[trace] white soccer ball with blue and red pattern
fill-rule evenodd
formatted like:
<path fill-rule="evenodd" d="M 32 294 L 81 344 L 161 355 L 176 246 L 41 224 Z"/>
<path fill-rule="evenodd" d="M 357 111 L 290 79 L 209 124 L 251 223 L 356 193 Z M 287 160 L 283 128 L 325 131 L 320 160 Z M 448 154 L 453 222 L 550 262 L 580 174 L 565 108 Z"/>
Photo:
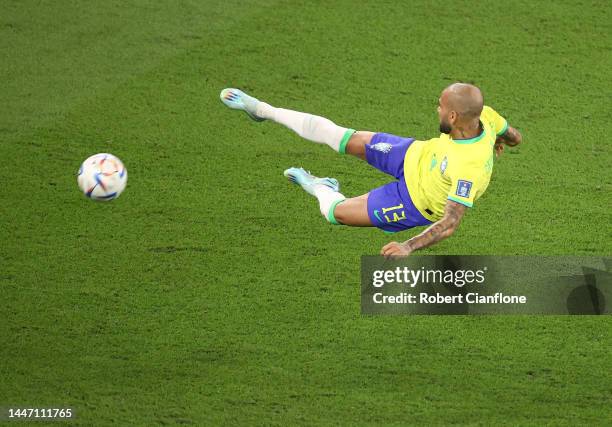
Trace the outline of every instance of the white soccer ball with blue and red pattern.
<path fill-rule="evenodd" d="M 97 201 L 109 201 L 117 198 L 125 189 L 127 182 L 127 171 L 121 160 L 112 154 L 104 153 L 100 153 L 89 157 L 82 163 L 78 172 L 77 182 L 85 196 Z"/>

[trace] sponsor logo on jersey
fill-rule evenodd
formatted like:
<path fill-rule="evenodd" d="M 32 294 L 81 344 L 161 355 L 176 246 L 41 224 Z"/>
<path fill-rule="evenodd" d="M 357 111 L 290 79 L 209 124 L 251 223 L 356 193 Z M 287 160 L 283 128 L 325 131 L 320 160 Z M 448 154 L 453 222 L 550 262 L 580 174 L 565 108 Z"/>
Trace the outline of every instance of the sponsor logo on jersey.
<path fill-rule="evenodd" d="M 435 167 L 437 163 L 437 160 L 435 152 L 432 157 L 429 169 L 429 171 L 432 171 Z"/>

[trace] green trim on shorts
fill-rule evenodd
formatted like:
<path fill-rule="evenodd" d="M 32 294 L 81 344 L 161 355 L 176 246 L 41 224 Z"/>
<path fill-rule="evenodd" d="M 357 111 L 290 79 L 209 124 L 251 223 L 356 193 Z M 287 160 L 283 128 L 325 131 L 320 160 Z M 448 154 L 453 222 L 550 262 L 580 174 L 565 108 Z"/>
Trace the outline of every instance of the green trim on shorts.
<path fill-rule="evenodd" d="M 332 203 L 328 212 L 327 218 L 330 223 L 334 225 L 343 225 L 337 221 L 334 215 L 334 212 L 337 205 L 345 201 L 347 199 L 341 199 Z"/>
<path fill-rule="evenodd" d="M 339 148 L 339 153 L 344 154 L 346 154 L 346 147 L 350 138 L 356 131 L 357 130 L 351 129 L 347 129 L 344 134 L 342 140 L 340 141 Z"/>

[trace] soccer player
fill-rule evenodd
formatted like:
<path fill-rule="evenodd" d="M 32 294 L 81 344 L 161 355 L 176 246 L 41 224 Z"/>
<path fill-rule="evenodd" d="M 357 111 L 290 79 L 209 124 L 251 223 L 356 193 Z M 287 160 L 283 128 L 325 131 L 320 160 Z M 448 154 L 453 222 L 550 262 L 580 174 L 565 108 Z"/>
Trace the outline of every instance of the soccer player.
<path fill-rule="evenodd" d="M 224 89 L 220 95 L 221 101 L 230 108 L 245 111 L 249 117 L 256 121 L 270 120 L 288 127 L 302 137 L 315 143 L 326 144 L 339 153 L 350 154 L 364 160 L 381 171 L 392 176 L 395 180 L 358 197 L 347 198 L 339 192 L 339 182 L 332 178 L 318 178 L 300 168 L 288 168 L 283 174 L 319 200 L 321 214 L 331 223 L 352 226 L 374 226 L 391 233 L 419 226 L 428 226 L 423 232 L 402 243 L 392 242 L 382 247 L 381 254 L 387 256 L 406 256 L 417 250 L 430 246 L 452 235 L 458 227 L 466 211 L 485 191 L 489 183 L 493 167 L 494 153 L 501 154 L 504 145 L 515 146 L 523 141 L 520 132 L 508 125 L 507 121 L 490 107 L 484 106 L 482 93 L 475 85 L 454 83 L 443 90 L 438 103 L 441 136 L 424 141 L 387 134 L 344 128 L 323 117 L 276 107 L 260 101 L 237 89 Z"/>

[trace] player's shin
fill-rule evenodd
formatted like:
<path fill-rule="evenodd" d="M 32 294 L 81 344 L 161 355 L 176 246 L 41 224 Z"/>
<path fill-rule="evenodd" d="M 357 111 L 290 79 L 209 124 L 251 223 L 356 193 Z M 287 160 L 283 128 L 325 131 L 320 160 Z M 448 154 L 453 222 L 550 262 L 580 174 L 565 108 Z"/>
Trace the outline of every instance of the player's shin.
<path fill-rule="evenodd" d="M 287 127 L 295 132 L 300 136 L 315 143 L 326 144 L 334 150 L 338 152 L 344 153 L 348 140 L 355 130 L 342 127 L 337 125 L 330 120 L 323 117 L 301 112 L 280 108 L 276 108 L 264 102 L 260 102 L 257 106 L 256 115 L 260 117 L 274 121 Z"/>

